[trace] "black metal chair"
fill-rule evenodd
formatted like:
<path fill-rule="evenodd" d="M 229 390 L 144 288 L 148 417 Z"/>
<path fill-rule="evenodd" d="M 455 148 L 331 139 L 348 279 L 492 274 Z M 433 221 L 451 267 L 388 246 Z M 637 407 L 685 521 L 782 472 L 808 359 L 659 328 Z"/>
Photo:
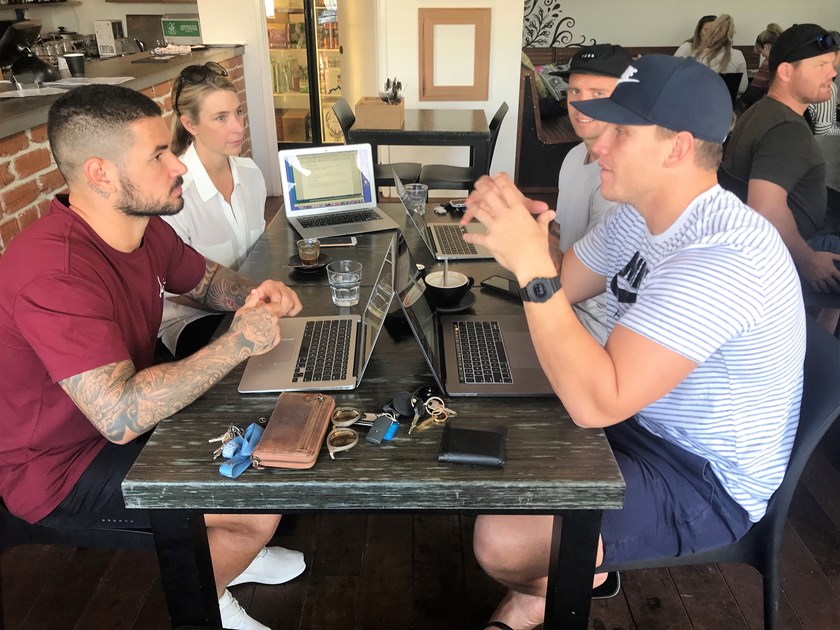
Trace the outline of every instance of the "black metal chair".
<path fill-rule="evenodd" d="M 724 81 L 729 91 L 733 106 L 737 98 L 737 93 L 740 86 L 743 75 L 741 72 L 734 72 L 730 73 L 720 73 L 719 75 Z"/>
<path fill-rule="evenodd" d="M 419 181 L 422 165 L 418 163 L 408 162 L 401 162 L 388 164 L 374 164 L 374 175 L 377 188 L 382 187 L 395 187 L 393 172 L 395 171 L 403 183 L 415 183 Z M 349 131 L 355 123 L 356 118 L 349 104 L 346 99 L 340 98 L 334 103 L 332 108 L 344 135 L 346 141 Z"/>
<path fill-rule="evenodd" d="M 807 318 L 807 347 L 804 368 L 804 388 L 798 430 L 787 471 L 780 486 L 771 498 L 765 515 L 738 542 L 704 552 L 677 557 L 641 561 L 602 567 L 606 571 L 641 569 L 712 563 L 743 563 L 751 565 L 762 574 L 764 598 L 764 625 L 766 630 L 777 630 L 779 622 L 778 610 L 780 582 L 779 559 L 785 522 L 793 494 L 805 465 L 822 438 L 840 414 L 840 390 L 837 386 L 837 379 L 840 372 L 840 342 L 824 331 L 813 319 Z"/>
<path fill-rule="evenodd" d="M 458 190 L 472 190 L 476 177 L 474 168 L 448 165 L 434 164 L 423 166 L 419 182 L 425 184 L 431 189 Z M 491 136 L 488 154 L 488 160 L 486 165 L 480 165 L 483 172 L 489 172 L 501 124 L 508 111 L 509 107 L 504 101 L 489 124 Z"/>
<path fill-rule="evenodd" d="M 0 552 L 16 546 L 30 544 L 63 545 L 86 548 L 111 549 L 122 549 L 134 551 L 155 551 L 154 539 L 151 530 L 108 528 L 72 529 L 56 529 L 30 524 L 12 515 L 0 501 Z M 2 604 L 2 581 L 0 578 L 0 630 L 5 627 Z"/>

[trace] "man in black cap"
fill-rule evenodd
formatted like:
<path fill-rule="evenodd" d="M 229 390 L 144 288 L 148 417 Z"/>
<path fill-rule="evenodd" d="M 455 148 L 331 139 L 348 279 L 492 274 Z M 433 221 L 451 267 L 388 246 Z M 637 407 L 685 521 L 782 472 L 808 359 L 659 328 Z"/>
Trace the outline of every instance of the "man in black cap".
<path fill-rule="evenodd" d="M 568 108 L 570 121 L 576 133 L 583 141 L 569 152 L 563 161 L 558 178 L 558 195 L 555 219 L 549 226 L 549 247 L 556 259 L 601 220 L 606 211 L 615 204 L 601 196 L 600 170 L 596 156 L 590 149 L 607 124 L 584 115 L 573 104 L 579 101 L 609 97 L 622 74 L 632 62 L 630 54 L 620 46 L 608 44 L 598 44 L 582 48 L 572 59 L 569 68 L 564 74 L 568 82 Z M 601 295 L 576 305 L 574 310 L 584 327 L 603 345 L 607 335 L 604 296 Z"/>
<path fill-rule="evenodd" d="M 778 229 L 800 273 L 816 292 L 840 292 L 840 270 L 836 265 L 840 260 L 840 237 L 819 234 L 824 227 L 826 208 L 826 164 L 803 115 L 809 104 L 825 101 L 830 97 L 831 83 L 836 74 L 832 63 L 840 43 L 840 34 L 827 31 L 816 24 L 796 24 L 783 32 L 772 47 L 769 58 L 771 81 L 768 96 L 749 109 L 738 120 L 726 149 L 723 165 L 727 173 L 748 184 L 738 193 L 748 205 L 763 215 Z M 821 323 L 833 333 L 836 327 L 838 311 L 821 315 Z"/>
<path fill-rule="evenodd" d="M 544 211 L 535 221 L 528 212 L 529 203 L 505 174 L 481 178 L 469 198 L 463 223 L 475 216 L 487 231 L 464 239 L 487 246 L 519 282 L 530 331 L 542 367 L 572 420 L 581 427 L 603 427 L 627 486 L 622 510 L 603 512 L 596 566 L 702 551 L 735 541 L 765 514 L 767 503 L 784 476 L 798 421 L 805 342 L 805 321 L 798 278 L 789 253 L 774 226 L 717 184 L 716 174 L 732 115 L 731 98 L 721 77 L 695 60 L 652 54 L 630 64 L 609 97 L 574 104 L 585 115 L 609 124 L 590 148 L 599 159 L 603 197 L 618 202 L 593 229 L 562 256 L 560 273 L 543 245 L 553 213 Z M 542 620 L 553 520 L 550 516 L 481 515 L 475 525 L 474 553 L 487 572 L 510 589 L 486 627 L 519 630 L 535 628 Z M 576 319 L 570 305 L 605 291 L 609 334 L 604 348 L 597 344 Z M 593 580 L 596 586 L 606 578 L 602 572 Z"/>

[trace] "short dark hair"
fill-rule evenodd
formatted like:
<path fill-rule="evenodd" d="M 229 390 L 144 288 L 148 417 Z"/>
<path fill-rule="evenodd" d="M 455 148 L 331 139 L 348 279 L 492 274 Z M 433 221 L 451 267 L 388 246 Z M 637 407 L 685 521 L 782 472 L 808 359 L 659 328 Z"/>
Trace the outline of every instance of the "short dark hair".
<path fill-rule="evenodd" d="M 131 144 L 132 136 L 127 130 L 131 124 L 141 119 L 162 116 L 158 105 L 142 93 L 120 86 L 95 84 L 76 88 L 59 97 L 50 108 L 48 116 L 48 138 L 57 166 L 68 183 L 74 180 L 85 161 L 92 157 L 103 157 L 119 163 L 126 150 Z"/>

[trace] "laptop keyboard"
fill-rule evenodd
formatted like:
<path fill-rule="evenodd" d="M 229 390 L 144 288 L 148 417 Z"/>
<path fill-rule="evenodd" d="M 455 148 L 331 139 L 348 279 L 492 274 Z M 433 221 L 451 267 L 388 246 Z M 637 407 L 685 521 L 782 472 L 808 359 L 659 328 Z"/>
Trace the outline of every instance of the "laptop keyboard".
<path fill-rule="evenodd" d="M 513 381 L 498 321 L 454 321 L 453 326 L 460 383 L 513 383 Z"/>
<path fill-rule="evenodd" d="M 348 371 L 348 360 L 352 321 L 348 319 L 336 320 L 312 321 L 306 323 L 292 382 L 332 381 L 346 379 Z"/>
<path fill-rule="evenodd" d="M 310 228 L 360 222 L 379 220 L 380 218 L 379 214 L 371 210 L 345 212 L 298 218 L 300 225 L 305 228 Z"/>
<path fill-rule="evenodd" d="M 464 241 L 462 237 L 466 232 L 466 228 L 456 224 L 449 225 L 445 224 L 443 225 L 435 225 L 434 228 L 438 238 L 439 243 L 440 253 L 444 255 L 461 254 L 478 254 L 477 250 L 474 245 Z"/>

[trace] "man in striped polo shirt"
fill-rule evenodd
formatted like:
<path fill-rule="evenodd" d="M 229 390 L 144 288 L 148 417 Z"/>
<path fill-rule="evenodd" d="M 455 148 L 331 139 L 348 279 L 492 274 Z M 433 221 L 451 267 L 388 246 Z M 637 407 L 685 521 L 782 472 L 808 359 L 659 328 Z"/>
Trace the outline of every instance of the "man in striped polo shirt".
<path fill-rule="evenodd" d="M 610 124 L 592 147 L 601 167 L 602 195 L 619 203 L 564 255 L 559 278 L 545 246 L 552 211 L 533 219 L 527 209 L 530 203 L 504 174 L 480 179 L 469 199 L 464 223 L 474 217 L 487 226 L 486 234 L 465 237 L 490 248 L 499 262 L 515 274 L 522 290 L 530 331 L 542 366 L 575 424 L 586 427 L 604 427 L 627 486 L 623 510 L 604 512 L 596 564 L 679 555 L 736 541 L 764 514 L 768 500 L 783 479 L 796 431 L 802 387 L 805 323 L 798 277 L 789 253 L 774 226 L 717 184 L 716 173 L 733 113 L 727 87 L 714 72 L 692 59 L 649 55 L 629 66 L 609 98 L 575 103 L 580 112 Z M 542 621 L 553 517 L 479 516 L 474 543 L 477 558 L 489 574 L 510 588 L 487 627 L 531 629 Z M 602 349 L 574 317 L 571 305 L 605 290 L 609 335 Z M 596 574 L 596 587 L 607 576 Z"/>

